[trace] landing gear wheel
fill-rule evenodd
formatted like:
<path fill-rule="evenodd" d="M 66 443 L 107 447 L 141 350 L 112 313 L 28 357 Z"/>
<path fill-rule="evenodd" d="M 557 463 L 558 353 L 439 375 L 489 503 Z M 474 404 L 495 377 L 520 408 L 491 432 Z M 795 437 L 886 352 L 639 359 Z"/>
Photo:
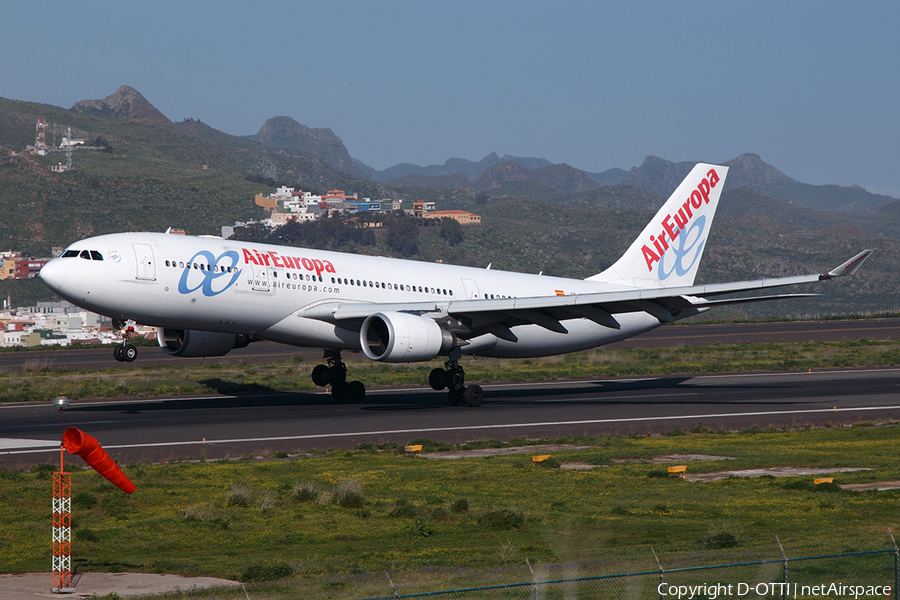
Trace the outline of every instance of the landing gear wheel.
<path fill-rule="evenodd" d="M 440 368 L 435 368 L 430 372 L 429 379 L 429 383 L 433 390 L 439 391 L 447 388 L 447 371 Z"/>
<path fill-rule="evenodd" d="M 122 345 L 116 345 L 113 352 L 115 360 L 119 362 L 125 362 L 124 354 L 124 350 Z"/>
<path fill-rule="evenodd" d="M 121 353 L 124 361 L 127 362 L 133 362 L 137 357 L 138 353 L 137 348 L 133 345 L 129 343 L 123 346 Z"/>
<path fill-rule="evenodd" d="M 337 383 L 332 386 L 331 394 L 334 402 L 341 404 L 347 402 L 349 398 L 349 385 L 345 383 Z"/>
<path fill-rule="evenodd" d="M 452 390 L 450 390 L 448 395 L 450 404 L 454 406 L 461 406 L 464 402 L 464 398 L 462 393 Z"/>
<path fill-rule="evenodd" d="M 354 381 L 347 384 L 346 383 L 348 402 L 357 404 L 362 402 L 366 393 L 365 385 L 359 381 Z"/>
<path fill-rule="evenodd" d="M 455 368 L 451 368 L 446 374 L 446 384 L 449 389 L 455 390 L 460 392 L 463 390 L 465 381 L 465 375 L 461 367 L 457 367 Z"/>
<path fill-rule="evenodd" d="M 346 367 L 342 364 L 325 369 L 324 376 L 325 381 L 333 386 L 346 383 Z"/>
<path fill-rule="evenodd" d="M 481 405 L 484 394 L 482 388 L 477 385 L 471 385 L 466 387 L 463 394 L 463 398 L 466 404 L 469 406 L 475 407 Z"/>
<path fill-rule="evenodd" d="M 319 387 L 325 387 L 328 383 L 325 375 L 328 370 L 328 366 L 323 364 L 319 364 L 314 367 L 311 374 L 311 377 L 314 384 Z"/>

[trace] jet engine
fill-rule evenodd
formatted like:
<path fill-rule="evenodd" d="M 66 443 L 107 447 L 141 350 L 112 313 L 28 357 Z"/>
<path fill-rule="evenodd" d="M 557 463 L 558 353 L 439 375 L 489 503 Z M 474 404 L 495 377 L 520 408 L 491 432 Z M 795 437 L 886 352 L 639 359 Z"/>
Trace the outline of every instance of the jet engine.
<path fill-rule="evenodd" d="M 454 348 L 457 344 L 456 335 L 441 328 L 434 320 L 407 313 L 395 312 L 374 313 L 366 318 L 360 330 L 360 343 L 364 353 L 369 359 L 386 362 L 411 362 L 429 360 Z"/>
<path fill-rule="evenodd" d="M 248 346 L 250 339 L 244 335 L 165 328 L 159 327 L 157 334 L 159 344 L 166 353 L 173 356 L 190 357 L 200 357 L 223 356 L 233 349 Z"/>

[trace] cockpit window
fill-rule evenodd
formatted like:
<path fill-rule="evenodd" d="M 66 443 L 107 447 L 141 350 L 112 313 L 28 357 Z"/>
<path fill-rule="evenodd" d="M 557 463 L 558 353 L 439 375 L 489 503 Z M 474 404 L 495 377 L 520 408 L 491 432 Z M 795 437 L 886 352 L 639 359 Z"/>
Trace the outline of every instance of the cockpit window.
<path fill-rule="evenodd" d="M 92 259 L 96 261 L 102 261 L 103 257 L 100 252 L 99 252 L 95 250 L 91 250 L 90 252 L 91 256 Z"/>
<path fill-rule="evenodd" d="M 63 258 L 67 258 L 76 257 L 79 255 L 79 251 L 75 250 L 68 250 L 63 253 L 61 257 Z"/>
<path fill-rule="evenodd" d="M 88 260 L 92 260 L 90 254 L 88 250 L 84 250 L 79 254 L 80 258 Z"/>

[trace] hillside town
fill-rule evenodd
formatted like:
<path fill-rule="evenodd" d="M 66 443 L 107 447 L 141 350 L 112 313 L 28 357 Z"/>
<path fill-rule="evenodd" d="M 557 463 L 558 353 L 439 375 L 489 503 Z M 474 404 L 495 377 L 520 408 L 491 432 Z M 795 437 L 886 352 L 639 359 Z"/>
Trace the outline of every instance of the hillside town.
<path fill-rule="evenodd" d="M 277 227 L 291 221 L 301 222 L 314 220 L 328 216 L 340 215 L 352 218 L 360 214 L 383 214 L 400 211 L 408 215 L 422 219 L 454 219 L 462 225 L 481 225 L 481 216 L 461 210 L 437 210 L 434 202 L 418 200 L 414 201 L 385 199 L 375 200 L 368 198 L 359 198 L 357 194 L 338 190 L 331 190 L 322 196 L 306 191 L 296 190 L 292 187 L 281 186 L 272 194 L 264 196 L 260 194 L 255 195 L 255 204 L 265 209 L 265 218 L 259 222 L 269 227 Z M 233 226 L 222 227 L 222 236 L 228 238 L 232 236 L 235 230 L 250 224 L 245 222 L 238 222 Z M 369 226 L 380 226 L 380 222 L 371 222 Z"/>
<path fill-rule="evenodd" d="M 2 332 L 0 347 L 66 346 L 77 343 L 88 344 L 108 344 L 120 342 L 121 338 L 118 333 L 112 329 L 111 321 L 107 318 L 79 308 L 67 302 L 40 302 L 35 306 L 10 309 L 6 298 L 3 309 L 0 313 L 0 325 Z M 152 333 L 149 329 L 138 334 L 147 334 Z"/>

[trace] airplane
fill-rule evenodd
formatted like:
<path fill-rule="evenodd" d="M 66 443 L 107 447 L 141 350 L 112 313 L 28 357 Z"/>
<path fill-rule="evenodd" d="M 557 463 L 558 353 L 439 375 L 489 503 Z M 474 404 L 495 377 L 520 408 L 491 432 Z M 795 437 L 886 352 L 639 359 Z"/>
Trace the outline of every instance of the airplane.
<path fill-rule="evenodd" d="M 428 383 L 435 390 L 447 389 L 451 405 L 479 406 L 484 396 L 480 385 L 466 385 L 461 356 L 538 357 L 584 350 L 625 339 L 723 305 L 816 295 L 801 293 L 731 298 L 719 296 L 826 280 L 855 273 L 872 252 L 866 249 L 830 272 L 751 281 L 693 285 L 727 175 L 728 167 L 698 162 L 618 261 L 605 270 L 583 280 L 227 240 L 216 236 L 188 236 L 163 233 L 124 233 L 96 236 L 76 242 L 42 268 L 39 278 L 61 297 L 80 307 L 110 317 L 123 332 L 123 344 L 115 346 L 115 360 L 133 362 L 138 350 L 127 340 L 135 322 L 158 327 L 158 344 L 170 355 L 186 357 L 220 356 L 261 339 L 324 350 L 324 362 L 311 371 L 316 386 L 330 387 L 335 402 L 362 402 L 367 388 L 361 381 L 348 381 L 342 351 L 362 351 L 368 359 L 389 363 L 409 363 L 447 357 L 443 367 L 431 370 Z"/>

